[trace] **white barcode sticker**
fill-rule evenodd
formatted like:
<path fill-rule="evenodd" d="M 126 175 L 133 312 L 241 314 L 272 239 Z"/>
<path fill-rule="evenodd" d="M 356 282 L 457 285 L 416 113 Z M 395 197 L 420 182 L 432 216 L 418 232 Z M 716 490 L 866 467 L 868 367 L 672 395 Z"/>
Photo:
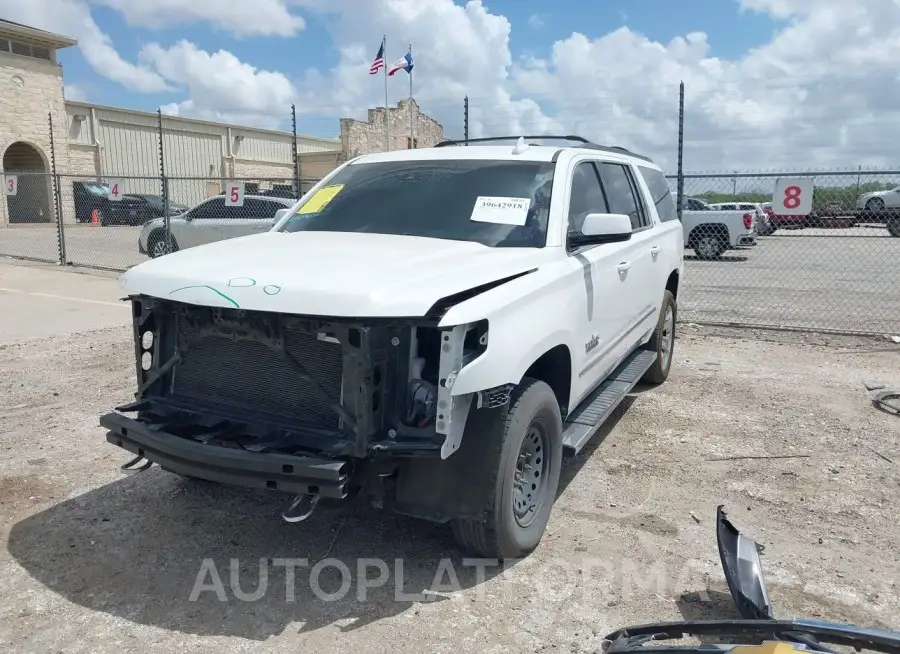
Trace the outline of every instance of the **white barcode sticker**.
<path fill-rule="evenodd" d="M 525 225 L 530 204 L 530 198 L 504 197 L 478 196 L 476 200 L 471 216 L 472 221 L 519 226 Z"/>

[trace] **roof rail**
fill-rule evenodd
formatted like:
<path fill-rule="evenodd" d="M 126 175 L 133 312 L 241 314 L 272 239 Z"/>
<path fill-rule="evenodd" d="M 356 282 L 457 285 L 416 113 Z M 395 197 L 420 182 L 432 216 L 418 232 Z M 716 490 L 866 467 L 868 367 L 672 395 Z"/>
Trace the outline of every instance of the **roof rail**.
<path fill-rule="evenodd" d="M 593 143 L 583 137 L 575 135 L 529 135 L 524 136 L 510 136 L 486 137 L 464 140 L 444 140 L 433 147 L 465 146 L 472 144 L 479 144 L 492 142 L 517 141 L 521 138 L 528 140 L 533 139 L 570 141 L 576 143 L 575 147 L 618 153 L 622 153 L 653 163 L 651 158 L 633 152 L 621 146 L 606 146 Z"/>

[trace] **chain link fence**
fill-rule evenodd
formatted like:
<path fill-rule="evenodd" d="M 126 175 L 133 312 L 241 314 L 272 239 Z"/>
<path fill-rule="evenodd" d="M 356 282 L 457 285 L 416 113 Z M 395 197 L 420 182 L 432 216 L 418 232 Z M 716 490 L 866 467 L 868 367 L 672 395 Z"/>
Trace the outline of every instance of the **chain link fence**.
<path fill-rule="evenodd" d="M 682 211 L 687 259 L 684 291 L 680 298 L 680 318 L 686 321 L 728 325 L 879 334 L 900 334 L 900 278 L 896 265 L 900 251 L 900 171 L 857 171 L 837 172 L 685 175 Z M 677 193 L 677 177 L 669 178 L 672 194 Z"/>

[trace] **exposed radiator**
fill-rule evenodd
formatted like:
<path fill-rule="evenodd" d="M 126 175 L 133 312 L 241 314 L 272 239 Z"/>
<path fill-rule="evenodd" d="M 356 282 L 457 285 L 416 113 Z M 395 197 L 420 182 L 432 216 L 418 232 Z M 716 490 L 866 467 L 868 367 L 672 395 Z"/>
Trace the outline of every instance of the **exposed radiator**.
<path fill-rule="evenodd" d="M 319 392 L 300 376 L 295 366 L 262 343 L 248 340 L 235 341 L 221 336 L 200 336 L 188 329 L 181 329 L 189 338 L 183 361 L 175 368 L 173 394 L 176 398 L 225 405 L 232 409 L 240 409 L 284 420 L 328 428 L 336 428 L 340 420 Z M 319 382 L 337 402 L 341 399 L 342 373 L 342 353 L 340 344 L 319 339 L 314 335 L 287 330 L 285 334 L 285 349 L 295 359 Z"/>

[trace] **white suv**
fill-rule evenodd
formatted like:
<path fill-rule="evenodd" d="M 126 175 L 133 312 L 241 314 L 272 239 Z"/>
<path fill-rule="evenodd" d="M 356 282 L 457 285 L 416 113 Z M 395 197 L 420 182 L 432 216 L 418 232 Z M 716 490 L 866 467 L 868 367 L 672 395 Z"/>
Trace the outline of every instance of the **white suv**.
<path fill-rule="evenodd" d="M 360 156 L 341 166 L 309 191 L 270 232 L 202 246 L 137 265 L 120 278 L 132 301 L 138 364 L 136 401 L 100 418 L 110 442 L 162 467 L 183 476 L 292 493 L 296 497 L 283 515 L 290 522 L 305 519 L 321 497 L 339 500 L 358 493 L 370 497 L 373 506 L 450 524 L 462 548 L 477 556 L 513 558 L 531 551 L 541 539 L 557 492 L 563 451 L 578 453 L 637 382 L 661 383 L 669 376 L 683 263 L 683 229 L 662 170 L 648 159 L 623 150 L 578 141 L 574 146 L 533 145 L 514 137 Z"/>

